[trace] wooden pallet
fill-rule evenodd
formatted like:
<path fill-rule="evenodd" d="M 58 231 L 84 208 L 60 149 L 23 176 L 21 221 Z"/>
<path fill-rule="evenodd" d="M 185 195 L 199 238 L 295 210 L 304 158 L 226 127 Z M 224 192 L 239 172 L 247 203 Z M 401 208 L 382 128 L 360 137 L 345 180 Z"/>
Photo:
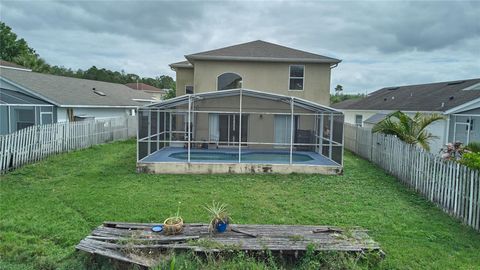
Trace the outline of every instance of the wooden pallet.
<path fill-rule="evenodd" d="M 377 252 L 383 254 L 378 244 L 371 239 L 365 230 L 359 229 L 354 229 L 346 231 L 341 228 L 326 226 L 280 225 L 250 225 L 232 224 L 227 232 L 211 234 L 208 229 L 208 224 L 185 224 L 184 230 L 181 235 L 167 236 L 162 233 L 151 232 L 151 227 L 159 224 L 147 223 L 132 223 L 104 222 L 75 247 L 79 250 L 146 267 L 152 267 L 159 263 L 160 257 L 160 252 L 167 250 L 190 250 L 196 252 L 222 252 L 235 250 L 239 251 L 256 252 L 268 250 L 286 255 L 291 254 L 297 255 L 305 251 L 310 244 L 318 251 L 367 252 Z"/>

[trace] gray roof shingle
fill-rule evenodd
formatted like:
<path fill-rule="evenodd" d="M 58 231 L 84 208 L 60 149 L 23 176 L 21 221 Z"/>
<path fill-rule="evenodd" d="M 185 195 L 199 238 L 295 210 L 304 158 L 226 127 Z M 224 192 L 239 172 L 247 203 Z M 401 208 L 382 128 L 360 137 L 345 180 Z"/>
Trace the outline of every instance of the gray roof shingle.
<path fill-rule="evenodd" d="M 295 49 L 259 40 L 231 46 L 213 50 L 187 55 L 185 56 L 189 61 L 198 60 L 222 60 L 245 61 L 257 61 L 280 62 L 316 63 L 328 63 L 335 64 L 341 62 L 341 60 L 316 54 Z"/>
<path fill-rule="evenodd" d="M 193 66 L 190 62 L 186 61 L 180 61 L 182 62 L 178 62 L 170 64 L 169 66 L 173 68 L 193 68 Z"/>
<path fill-rule="evenodd" d="M 144 105 L 144 103 L 132 100 L 135 99 L 146 99 L 151 100 L 151 96 L 141 91 L 137 91 L 121 84 L 59 76 L 4 68 L 0 68 L 0 77 L 1 77 L 20 86 L 30 90 L 58 106 L 71 105 L 96 106 L 100 107 L 107 106 L 112 106 L 127 107 Z M 106 96 L 101 96 L 93 91 L 94 87 L 96 91 L 103 92 Z"/>
<path fill-rule="evenodd" d="M 386 87 L 373 92 L 366 97 L 355 101 L 346 101 L 337 103 L 331 106 L 338 109 L 353 110 L 391 110 L 414 111 L 434 111 L 443 112 L 461 105 L 475 99 L 480 98 L 480 78 L 456 81 L 432 83 L 428 84 L 412 85 L 393 87 Z M 478 84 L 478 90 L 463 90 Z"/>

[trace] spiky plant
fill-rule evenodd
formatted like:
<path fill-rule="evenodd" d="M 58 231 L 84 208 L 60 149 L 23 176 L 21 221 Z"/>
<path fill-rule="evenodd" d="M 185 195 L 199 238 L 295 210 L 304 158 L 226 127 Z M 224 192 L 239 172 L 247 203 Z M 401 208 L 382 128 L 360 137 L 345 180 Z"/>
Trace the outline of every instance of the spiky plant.
<path fill-rule="evenodd" d="M 210 214 L 212 218 L 210 224 L 210 228 L 208 229 L 213 230 L 216 226 L 216 225 L 222 222 L 225 223 L 229 223 L 230 219 L 229 215 L 226 209 L 227 209 L 227 205 L 225 204 L 213 201 L 211 205 L 205 205 L 204 207 Z"/>
<path fill-rule="evenodd" d="M 409 144 L 418 145 L 427 151 L 431 150 L 429 144 L 432 139 L 439 138 L 426 130 L 429 125 L 436 121 L 444 119 L 443 115 L 437 114 L 422 114 L 418 112 L 412 117 L 400 111 L 397 111 L 390 114 L 384 119 L 375 125 L 372 131 L 375 133 L 380 133 L 397 136 L 401 140 Z"/>

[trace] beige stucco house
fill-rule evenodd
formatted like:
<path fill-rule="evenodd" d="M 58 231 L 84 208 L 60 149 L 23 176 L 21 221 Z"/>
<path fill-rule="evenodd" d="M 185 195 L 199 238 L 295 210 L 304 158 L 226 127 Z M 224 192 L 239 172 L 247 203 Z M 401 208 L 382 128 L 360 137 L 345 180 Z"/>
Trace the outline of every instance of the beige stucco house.
<path fill-rule="evenodd" d="M 169 65 L 176 71 L 176 98 L 143 107 L 139 112 L 138 161 L 137 165 L 140 171 L 160 173 L 222 173 L 267 172 L 288 173 L 292 172 L 336 174 L 342 172 L 343 154 L 343 114 L 339 111 L 329 107 L 330 72 L 341 61 L 339 60 L 262 41 L 251 42 L 185 56 L 187 60 Z"/>
<path fill-rule="evenodd" d="M 220 90 L 239 88 L 251 89 L 301 98 L 323 105 L 329 106 L 331 69 L 337 66 L 340 60 L 333 58 L 294 49 L 263 41 L 255 41 L 204 52 L 185 55 L 186 61 L 171 64 L 170 66 L 176 73 L 176 96 Z"/>

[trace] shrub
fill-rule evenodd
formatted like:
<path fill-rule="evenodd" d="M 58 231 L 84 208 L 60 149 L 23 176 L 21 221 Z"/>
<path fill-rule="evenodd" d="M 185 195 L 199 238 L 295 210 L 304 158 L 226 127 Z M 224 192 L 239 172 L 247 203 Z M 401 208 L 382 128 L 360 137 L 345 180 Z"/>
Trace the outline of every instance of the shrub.
<path fill-rule="evenodd" d="M 464 153 L 461 160 L 459 162 L 467 166 L 467 167 L 475 169 L 480 170 L 480 152 L 472 152 L 470 153 Z"/>
<path fill-rule="evenodd" d="M 480 142 L 470 142 L 465 148 L 472 152 L 476 153 L 480 153 Z"/>

